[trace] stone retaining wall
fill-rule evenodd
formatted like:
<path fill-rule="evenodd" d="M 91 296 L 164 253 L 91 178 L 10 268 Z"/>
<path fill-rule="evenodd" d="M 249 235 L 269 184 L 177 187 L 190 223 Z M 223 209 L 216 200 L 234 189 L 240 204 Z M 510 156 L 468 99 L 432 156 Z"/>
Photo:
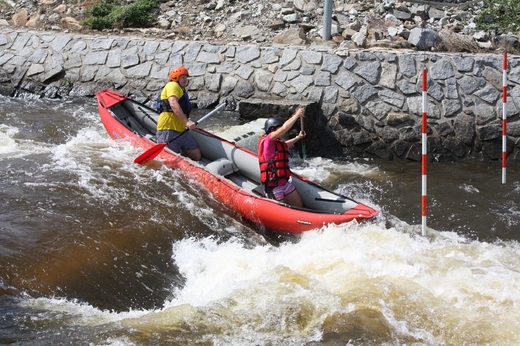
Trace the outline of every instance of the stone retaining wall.
<path fill-rule="evenodd" d="M 316 154 L 334 154 L 373 155 L 389 159 L 396 157 L 415 160 L 420 159 L 421 84 L 420 71 L 425 65 L 429 72 L 428 84 L 429 146 L 430 158 L 438 160 L 458 159 L 470 156 L 482 156 L 489 159 L 499 159 L 501 148 L 501 113 L 502 56 L 428 53 L 381 50 L 334 50 L 324 47 L 292 47 L 276 46 L 264 48 L 253 45 L 218 45 L 200 42 L 172 41 L 125 37 L 90 36 L 1 28 L 0 33 L 0 93 L 13 95 L 18 90 L 27 90 L 47 97 L 90 96 L 101 88 L 109 87 L 144 101 L 154 101 L 158 92 L 166 81 L 170 66 L 186 65 L 190 72 L 190 94 L 199 108 L 211 107 L 224 98 L 233 98 L 238 105 L 259 99 L 265 103 L 316 104 L 306 119 L 306 127 L 312 132 L 308 139 Z M 509 158 L 520 160 L 520 60 L 518 56 L 509 56 L 508 135 Z"/>

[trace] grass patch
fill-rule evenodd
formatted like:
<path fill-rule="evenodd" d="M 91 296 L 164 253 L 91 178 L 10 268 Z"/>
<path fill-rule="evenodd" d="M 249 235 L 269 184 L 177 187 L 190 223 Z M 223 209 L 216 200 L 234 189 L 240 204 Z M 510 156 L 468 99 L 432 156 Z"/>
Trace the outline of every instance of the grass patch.
<path fill-rule="evenodd" d="M 10 8 L 9 4 L 5 1 L 4 0 L 0 0 L 0 8 Z"/>
<path fill-rule="evenodd" d="M 83 23 L 89 28 L 98 30 L 114 28 L 137 27 L 149 27 L 153 25 L 155 21 L 159 6 L 159 0 L 136 0 L 129 4 L 124 4 L 119 0 L 105 0 L 100 3 L 92 5 L 87 11 L 87 18 Z"/>
<path fill-rule="evenodd" d="M 505 33 L 510 32 L 517 33 L 520 29 L 520 1 L 516 0 L 484 0 L 484 7 L 477 19 L 477 28 L 485 30 L 495 30 L 499 33 Z"/>

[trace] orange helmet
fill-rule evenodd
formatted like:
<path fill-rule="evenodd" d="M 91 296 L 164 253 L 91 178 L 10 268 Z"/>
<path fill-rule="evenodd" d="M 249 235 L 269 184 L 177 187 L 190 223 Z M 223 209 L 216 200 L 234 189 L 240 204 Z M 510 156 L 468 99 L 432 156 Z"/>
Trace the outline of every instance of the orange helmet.
<path fill-rule="evenodd" d="M 183 66 L 179 66 L 170 70 L 169 75 L 170 82 L 171 81 L 175 81 L 177 82 L 182 75 L 185 75 L 189 77 L 189 74 L 187 69 Z"/>

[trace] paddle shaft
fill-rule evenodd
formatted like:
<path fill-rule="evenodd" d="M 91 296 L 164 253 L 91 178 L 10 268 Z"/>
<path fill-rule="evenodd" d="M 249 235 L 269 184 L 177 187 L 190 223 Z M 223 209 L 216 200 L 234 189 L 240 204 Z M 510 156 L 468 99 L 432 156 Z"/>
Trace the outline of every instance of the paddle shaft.
<path fill-rule="evenodd" d="M 225 107 L 226 103 L 224 102 L 220 104 L 216 107 L 216 108 L 207 114 L 197 121 L 195 123 L 196 125 L 213 115 L 217 112 L 224 107 Z M 160 143 L 165 145 L 166 146 L 174 141 L 189 131 L 189 129 L 186 129 L 171 139 L 166 143 Z"/>
<path fill-rule="evenodd" d="M 306 158 L 306 149 L 305 144 L 302 139 L 301 143 L 302 155 L 302 159 L 305 160 Z M 301 118 L 300 119 L 300 127 L 302 132 L 304 132 L 304 121 L 303 117 Z"/>
<path fill-rule="evenodd" d="M 203 121 L 209 117 L 213 115 L 220 110 L 226 106 L 226 102 L 222 102 L 222 103 L 218 105 L 215 109 L 210 112 L 197 121 L 196 124 L 197 124 Z"/>

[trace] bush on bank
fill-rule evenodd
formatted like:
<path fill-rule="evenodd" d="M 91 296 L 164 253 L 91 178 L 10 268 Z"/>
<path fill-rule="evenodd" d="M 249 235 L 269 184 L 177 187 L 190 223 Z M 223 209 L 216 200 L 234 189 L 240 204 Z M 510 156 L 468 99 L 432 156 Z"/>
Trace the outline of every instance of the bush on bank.
<path fill-rule="evenodd" d="M 159 5 L 159 0 L 139 0 L 133 1 L 129 4 L 123 4 L 121 0 L 106 0 L 93 5 L 88 9 L 86 18 L 84 24 L 92 29 L 102 30 L 103 29 L 131 27 L 147 27 L 152 26 L 155 21 Z"/>
<path fill-rule="evenodd" d="M 520 31 L 520 0 L 485 0 L 483 10 L 477 18 L 477 28 L 485 30 L 494 30 L 498 33 L 505 33 L 509 32 L 516 33 Z"/>

